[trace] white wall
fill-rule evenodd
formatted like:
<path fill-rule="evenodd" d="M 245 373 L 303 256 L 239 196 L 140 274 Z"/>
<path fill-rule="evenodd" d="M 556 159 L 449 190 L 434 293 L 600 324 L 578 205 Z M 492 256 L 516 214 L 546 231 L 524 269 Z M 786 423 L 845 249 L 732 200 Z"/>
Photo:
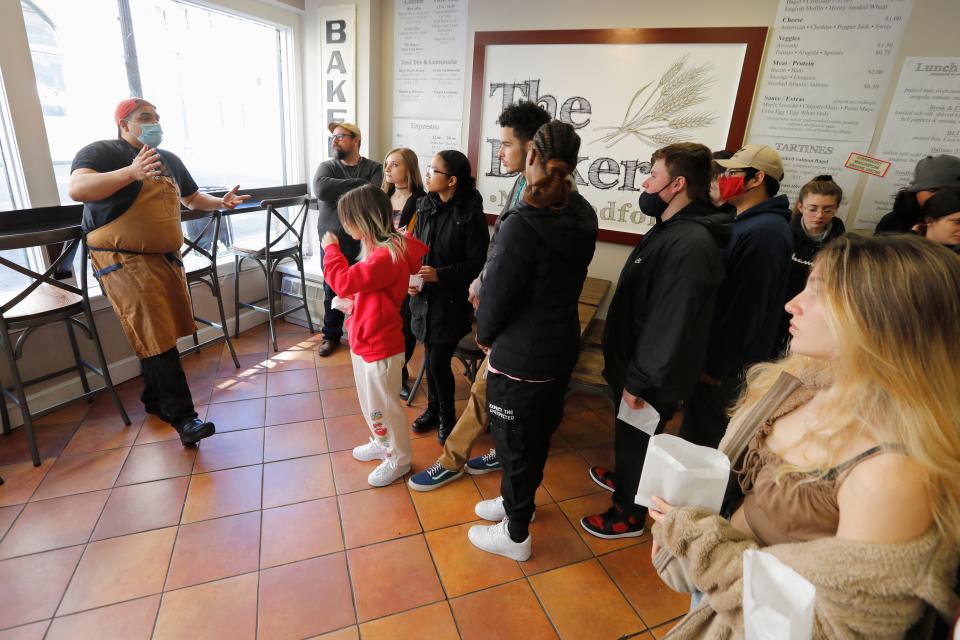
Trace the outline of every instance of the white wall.
<path fill-rule="evenodd" d="M 470 0 L 467 51 L 471 66 L 467 69 L 463 121 L 463 147 L 467 146 L 472 65 L 473 37 L 476 31 L 616 28 L 649 28 L 739 26 L 772 26 L 777 12 L 778 0 L 746 0 L 739 2 L 718 2 L 714 0 L 672 0 L 668 2 L 645 0 L 592 0 L 588 3 L 576 0 Z M 960 41 L 955 33 L 960 20 L 960 0 L 914 0 L 914 9 L 892 76 L 889 93 L 892 94 L 904 56 L 960 56 Z M 393 89 L 393 17 L 395 0 L 382 0 L 382 17 L 381 62 L 379 79 L 383 97 L 381 109 L 381 135 L 373 149 L 381 155 L 391 148 L 392 130 L 391 98 Z M 600 242 L 588 274 L 616 282 L 631 247 Z M 884 102 L 874 143 L 876 144 L 889 102 L 889 98 Z M 859 201 L 859 194 L 854 194 L 849 210 L 854 210 Z M 600 316 L 605 315 L 607 303 L 601 307 Z"/>

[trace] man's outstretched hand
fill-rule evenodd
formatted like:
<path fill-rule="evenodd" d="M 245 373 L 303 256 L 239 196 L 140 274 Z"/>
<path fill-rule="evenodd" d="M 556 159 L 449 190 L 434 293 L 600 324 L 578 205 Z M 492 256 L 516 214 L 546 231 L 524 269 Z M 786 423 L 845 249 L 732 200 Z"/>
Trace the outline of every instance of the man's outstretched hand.
<path fill-rule="evenodd" d="M 236 195 L 241 185 L 235 185 L 228 193 L 223 196 L 222 201 L 222 208 L 227 209 L 233 209 L 240 204 L 248 200 L 253 196 L 249 195 L 244 195 L 238 196 Z"/>

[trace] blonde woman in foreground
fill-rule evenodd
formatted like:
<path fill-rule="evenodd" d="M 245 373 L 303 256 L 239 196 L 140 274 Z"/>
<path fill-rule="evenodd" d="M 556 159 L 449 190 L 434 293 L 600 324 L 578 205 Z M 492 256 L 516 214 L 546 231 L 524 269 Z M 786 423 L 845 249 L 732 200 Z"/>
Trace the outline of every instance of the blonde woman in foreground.
<path fill-rule="evenodd" d="M 697 508 L 674 507 L 658 499 L 653 532 L 655 553 L 661 544 L 686 566 L 689 578 L 706 597 L 667 635 L 668 639 L 742 637 L 742 552 L 759 547 L 788 564 L 817 587 L 814 638 L 902 638 L 930 604 L 946 618 L 956 615 L 958 600 L 953 592 L 960 535 L 960 334 L 960 258 L 947 249 L 921 238 L 902 235 L 866 239 L 855 235 L 834 240 L 816 256 L 806 288 L 785 306 L 792 316 L 790 353 L 782 360 L 754 366 L 720 449 L 724 449 L 739 433 L 755 433 L 743 457 L 733 461 L 731 520 Z"/>

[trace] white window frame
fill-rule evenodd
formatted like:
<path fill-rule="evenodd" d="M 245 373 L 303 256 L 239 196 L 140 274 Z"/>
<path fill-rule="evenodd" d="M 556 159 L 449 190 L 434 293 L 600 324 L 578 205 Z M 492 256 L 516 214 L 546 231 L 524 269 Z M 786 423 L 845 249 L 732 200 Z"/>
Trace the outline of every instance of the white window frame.
<path fill-rule="evenodd" d="M 284 144 L 284 174 L 286 184 L 306 183 L 304 166 L 302 64 L 302 42 L 304 11 L 276 2 L 252 2 L 248 0 L 174 0 L 183 4 L 190 4 L 212 11 L 257 22 L 277 29 L 280 59 L 281 85 L 282 112 Z M 45 127 L 39 97 L 33 97 L 33 112 L 29 118 L 17 118 L 15 112 L 8 108 L 2 109 L 5 120 L 2 124 L 4 161 L 8 162 L 8 155 L 14 156 L 7 166 L 15 168 L 18 193 L 15 201 L 20 208 L 31 208 L 33 188 L 41 191 L 36 194 L 42 202 L 58 192 L 47 144 Z M 23 132 L 25 139 L 32 139 L 44 148 L 37 152 L 45 158 L 50 180 L 30 181 L 25 179 L 25 169 L 15 142 L 18 132 Z M 22 39 L 26 46 L 25 59 L 29 64 L 29 69 L 18 69 L 18 76 L 31 77 L 36 84 L 19 0 L 15 0 L 0 10 L 0 20 L 4 19 L 4 12 L 20 13 L 20 28 L 24 28 Z M 94 310 L 108 307 L 109 303 L 101 293 L 95 280 L 89 284 L 91 303 Z M 222 279 L 234 274 L 233 255 L 218 256 L 218 271 Z M 30 258 L 34 268 L 43 269 L 51 263 L 37 247 Z M 0 98 L 6 108 L 7 95 L 0 82 Z M 36 135 L 36 119 L 43 130 L 42 141 Z M 39 162 L 39 158 L 31 157 L 31 165 Z"/>
<path fill-rule="evenodd" d="M 0 152 L 6 176 L 10 189 L 10 193 L 15 209 L 26 209 L 31 207 L 26 180 L 14 131 L 10 105 L 7 96 L 2 70 L 0 70 Z M 49 266 L 49 262 L 40 247 L 31 247 L 25 249 L 27 257 L 28 267 L 36 271 L 43 271 Z"/>

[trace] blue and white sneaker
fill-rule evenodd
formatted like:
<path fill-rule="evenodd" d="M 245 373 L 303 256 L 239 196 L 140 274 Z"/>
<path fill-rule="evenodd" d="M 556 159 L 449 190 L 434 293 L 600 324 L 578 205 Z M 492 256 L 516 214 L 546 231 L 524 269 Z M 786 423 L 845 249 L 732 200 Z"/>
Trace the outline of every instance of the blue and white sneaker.
<path fill-rule="evenodd" d="M 496 450 L 492 448 L 487 453 L 469 460 L 466 465 L 465 471 L 471 475 L 481 475 L 501 469 L 501 465 L 497 458 Z"/>
<path fill-rule="evenodd" d="M 408 479 L 408 485 L 410 489 L 423 492 L 433 490 L 455 480 L 463 475 L 463 471 L 450 471 L 445 468 L 438 462 L 424 470 L 415 474 Z"/>

